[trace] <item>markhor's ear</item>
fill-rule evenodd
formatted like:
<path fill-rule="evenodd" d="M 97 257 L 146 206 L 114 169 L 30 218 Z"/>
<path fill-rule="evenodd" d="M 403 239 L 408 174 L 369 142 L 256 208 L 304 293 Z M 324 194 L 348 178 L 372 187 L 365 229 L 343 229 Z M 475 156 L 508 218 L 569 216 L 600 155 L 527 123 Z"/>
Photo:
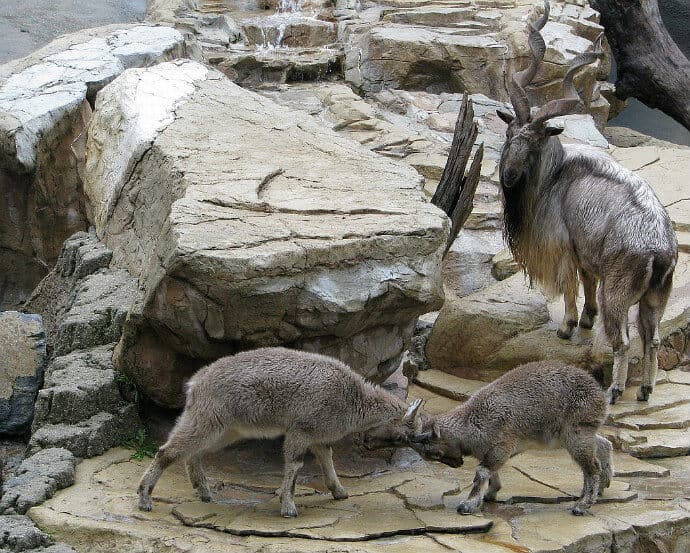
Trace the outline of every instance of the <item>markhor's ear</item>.
<path fill-rule="evenodd" d="M 545 131 L 547 136 L 555 136 L 560 134 L 564 131 L 564 127 L 546 126 Z"/>
<path fill-rule="evenodd" d="M 511 113 L 501 110 L 497 110 L 497 114 L 506 124 L 510 124 L 513 121 L 514 117 Z"/>

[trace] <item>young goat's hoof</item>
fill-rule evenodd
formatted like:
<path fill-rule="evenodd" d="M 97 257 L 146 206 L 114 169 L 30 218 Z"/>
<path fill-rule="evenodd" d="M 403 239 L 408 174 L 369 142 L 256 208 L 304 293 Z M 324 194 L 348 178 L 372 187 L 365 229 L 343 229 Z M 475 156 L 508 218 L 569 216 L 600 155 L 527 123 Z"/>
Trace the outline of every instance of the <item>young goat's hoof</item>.
<path fill-rule="evenodd" d="M 152 510 L 153 505 L 151 497 L 141 497 L 140 495 L 138 503 L 138 508 L 139 510 L 148 512 Z"/>
<path fill-rule="evenodd" d="M 474 504 L 468 501 L 467 502 L 463 502 L 458 505 L 457 510 L 458 514 L 466 515 L 473 514 L 479 512 L 480 508 L 479 506 Z"/>
<path fill-rule="evenodd" d="M 205 503 L 210 503 L 212 500 L 212 498 L 210 494 L 200 494 L 200 500 Z"/>
<path fill-rule="evenodd" d="M 344 487 L 340 487 L 330 491 L 334 499 L 339 500 L 343 500 L 348 498 L 349 497 L 347 492 Z"/>
<path fill-rule="evenodd" d="M 622 396 L 623 392 L 617 385 L 611 385 L 607 391 L 607 397 L 608 403 L 612 405 L 616 403 L 617 399 Z"/>
<path fill-rule="evenodd" d="M 641 385 L 637 393 L 637 400 L 645 402 L 649 400 L 649 396 L 650 396 L 653 390 L 653 387 L 648 385 Z"/>
<path fill-rule="evenodd" d="M 582 516 L 586 514 L 588 510 L 588 506 L 585 504 L 578 503 L 573 506 L 572 510 L 572 514 L 578 516 Z"/>

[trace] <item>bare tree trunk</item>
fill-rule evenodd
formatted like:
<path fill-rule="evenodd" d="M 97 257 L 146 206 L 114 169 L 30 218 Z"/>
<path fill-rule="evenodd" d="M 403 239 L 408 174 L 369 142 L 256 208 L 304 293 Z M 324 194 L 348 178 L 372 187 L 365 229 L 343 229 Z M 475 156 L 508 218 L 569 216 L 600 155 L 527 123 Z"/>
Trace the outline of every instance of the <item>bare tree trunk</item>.
<path fill-rule="evenodd" d="M 633 96 L 650 107 L 659 109 L 690 130 L 690 62 L 683 54 L 669 34 L 660 16 L 657 0 L 589 0 L 592 7 L 601 13 L 601 21 L 618 67 L 616 86 L 616 96 L 622 100 Z"/>
<path fill-rule="evenodd" d="M 444 211 L 450 218 L 452 223 L 450 236 L 446 248 L 447 252 L 472 211 L 475 192 L 479 181 L 481 165 L 483 154 L 483 143 L 477 150 L 467 175 L 465 171 L 478 131 L 477 125 L 474 121 L 472 103 L 465 93 L 455 127 L 453 140 L 446 164 L 438 186 L 431 200 L 432 203 Z"/>

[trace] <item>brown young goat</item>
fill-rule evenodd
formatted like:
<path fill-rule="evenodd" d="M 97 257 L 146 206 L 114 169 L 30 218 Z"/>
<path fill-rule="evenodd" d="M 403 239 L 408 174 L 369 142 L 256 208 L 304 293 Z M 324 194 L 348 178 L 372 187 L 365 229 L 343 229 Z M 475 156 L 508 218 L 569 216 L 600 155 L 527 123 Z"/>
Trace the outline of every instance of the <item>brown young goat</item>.
<path fill-rule="evenodd" d="M 431 417 L 422 416 L 422 433 L 409 431 L 405 437 L 393 438 L 376 430 L 365 433 L 364 444 L 370 448 L 409 445 L 427 459 L 441 462 L 456 468 L 463 464 L 463 456 L 471 455 L 480 461 L 468 499 L 459 505 L 458 512 L 464 514 L 480 511 L 483 500 L 492 501 L 501 487 L 498 471 L 510 457 L 537 444 L 549 447 L 556 445 L 563 445 L 580 467 L 584 475 L 584 484 L 581 498 L 575 504 L 571 512 L 580 516 L 594 503 L 599 492 L 609 486 L 612 475 L 611 443 L 596 433 L 606 416 L 606 400 L 604 392 L 591 375 L 578 368 L 554 362 L 534 362 L 517 367 L 473 394 L 467 401 L 451 411 Z M 484 484 L 488 481 L 488 492 L 482 497 Z"/>
<path fill-rule="evenodd" d="M 420 429 L 416 416 L 420 401 L 408 407 L 404 402 L 381 388 L 370 384 L 340 361 L 326 356 L 281 348 L 262 348 L 222 358 L 197 372 L 188 384 L 185 408 L 164 445 L 160 447 L 151 465 L 142 478 L 138 489 L 140 510 L 152 510 L 151 494 L 164 469 L 177 460 L 185 460 L 189 477 L 203 501 L 211 501 L 210 490 L 200 464 L 203 454 L 243 439 L 285 436 L 284 447 L 285 470 L 283 483 L 277 492 L 281 498 L 281 515 L 288 518 L 298 515 L 294 500 L 296 476 L 303 463 L 302 458 L 309 449 L 313 452 L 323 469 L 327 486 L 335 499 L 347 499 L 347 493 L 339 481 L 333 465 L 331 446 L 345 436 L 377 427 L 384 436 L 396 437 Z"/>
<path fill-rule="evenodd" d="M 497 113 L 508 125 L 500 162 L 500 177 L 504 207 L 504 233 L 511 251 L 528 275 L 551 295 L 564 294 L 565 315 L 557 335 L 563 339 L 570 338 L 578 321 L 576 301 L 579 286 L 578 273 L 584 288 L 585 303 L 578 325 L 591 329 L 597 312 L 597 286 L 605 333 L 613 349 L 614 362 L 609 401 L 613 404 L 625 388 L 628 371 L 628 311 L 632 305 L 639 304 L 639 330 L 643 344 L 643 377 L 637 398 L 645 402 L 653 390 L 658 366 L 659 324 L 671 291 L 677 256 L 677 242 L 669 216 L 647 182 L 622 166 L 602 151 L 573 145 L 562 145 L 557 136 L 563 130 L 546 124 L 552 118 L 581 111 L 584 105 L 573 84 L 574 75 L 580 68 L 596 61 L 601 55 L 601 35 L 595 42 L 595 52 L 582 54 L 573 60 L 563 82 L 564 98 L 550 101 L 533 113 L 525 90 L 536 74 L 546 49 L 540 30 L 548 20 L 549 4 L 546 0 L 544 16 L 530 26 L 529 43 L 533 56 L 526 70 L 513 74 L 509 82 L 509 92 L 516 116 L 505 112 Z"/>

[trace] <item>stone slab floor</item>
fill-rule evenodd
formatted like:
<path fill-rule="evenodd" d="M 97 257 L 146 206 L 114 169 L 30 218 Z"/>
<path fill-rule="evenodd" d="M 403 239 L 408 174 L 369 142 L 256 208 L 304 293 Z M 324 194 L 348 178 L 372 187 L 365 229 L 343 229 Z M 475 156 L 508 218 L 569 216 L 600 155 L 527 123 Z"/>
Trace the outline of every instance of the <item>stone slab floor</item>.
<path fill-rule="evenodd" d="M 579 493 L 582 481 L 580 471 L 563 450 L 528 451 L 514 458 L 501 472 L 503 487 L 496 503 L 487 505 L 482 516 L 459 516 L 454 509 L 471 484 L 475 463 L 471 458 L 460 470 L 424 461 L 409 449 L 362 454 L 350 444 L 341 444 L 336 453 L 336 467 L 351 497 L 339 502 L 326 495 L 317 463 L 309 458 L 299 478 L 297 505 L 301 515 L 296 519 L 281 519 L 274 490 L 281 484 L 280 442 L 255 442 L 234 446 L 208 458 L 207 469 L 214 492 L 213 504 L 199 502 L 181 466 L 172 466 L 162 477 L 154 493 L 154 510 L 147 514 L 136 509 L 136 485 L 149 461 L 131 460 L 131 450 L 115 449 L 78 465 L 77 483 L 28 513 L 40 527 L 83 552 L 215 552 L 219 551 L 258 552 L 403 552 L 520 553 L 565 551 L 571 553 L 687 553 L 690 545 L 690 372 L 682 368 L 663 373 L 650 403 L 636 403 L 632 387 L 612 410 L 604 433 L 616 443 L 614 482 L 588 516 L 575 517 L 570 514 L 571 501 Z M 483 384 L 426 370 L 409 389 L 409 397 L 426 399 L 425 408 L 432 413 L 448 409 Z"/>

